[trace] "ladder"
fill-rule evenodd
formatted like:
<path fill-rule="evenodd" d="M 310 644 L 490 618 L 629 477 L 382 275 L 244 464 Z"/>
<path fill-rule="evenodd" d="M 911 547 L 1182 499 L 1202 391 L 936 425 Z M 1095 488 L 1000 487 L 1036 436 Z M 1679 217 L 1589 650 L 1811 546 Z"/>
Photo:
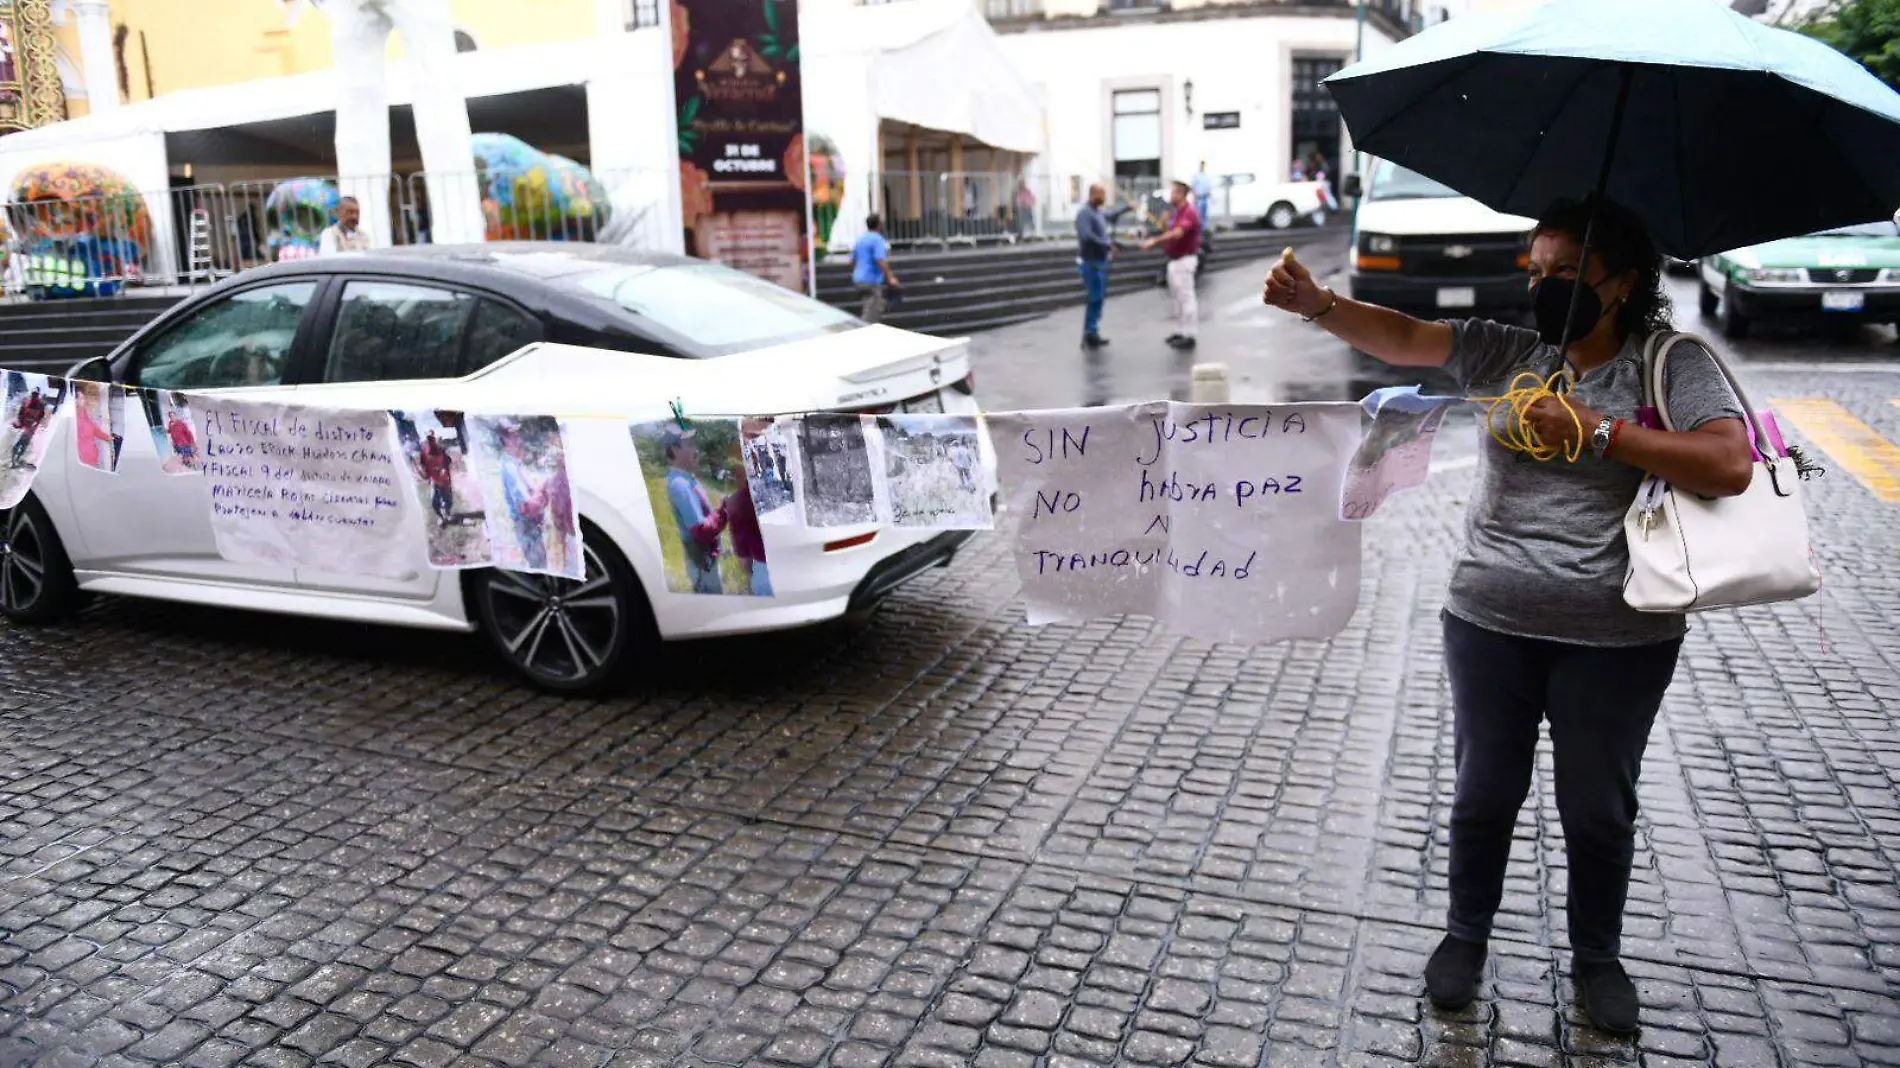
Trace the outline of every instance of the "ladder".
<path fill-rule="evenodd" d="M 212 273 L 211 219 L 208 211 L 201 207 L 192 209 L 190 220 L 190 235 L 188 276 L 193 279 L 210 280 Z"/>

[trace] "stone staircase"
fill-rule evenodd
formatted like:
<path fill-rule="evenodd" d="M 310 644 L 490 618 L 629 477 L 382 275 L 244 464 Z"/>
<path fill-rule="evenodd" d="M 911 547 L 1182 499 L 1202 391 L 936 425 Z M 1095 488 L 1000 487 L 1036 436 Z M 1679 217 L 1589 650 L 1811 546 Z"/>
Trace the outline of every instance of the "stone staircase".
<path fill-rule="evenodd" d="M 959 336 L 1036 318 L 1056 309 L 1081 304 L 1083 296 L 1072 242 L 1063 241 L 940 252 L 894 252 L 891 264 L 903 285 L 903 303 L 883 319 L 888 324 L 928 334 Z M 1301 227 L 1285 231 L 1228 231 L 1216 235 L 1207 270 L 1217 270 L 1275 255 L 1289 244 L 1299 248 L 1332 231 Z M 1111 296 L 1157 286 L 1163 260 L 1159 251 L 1145 252 L 1119 251 L 1110 284 Z M 855 311 L 862 303 L 851 282 L 849 263 L 840 258 L 819 265 L 818 297 L 825 302 Z"/>
<path fill-rule="evenodd" d="M 164 310 L 182 299 L 178 292 L 38 302 L 16 302 L 0 304 L 0 368 L 62 375 L 82 360 L 106 355 Z"/>

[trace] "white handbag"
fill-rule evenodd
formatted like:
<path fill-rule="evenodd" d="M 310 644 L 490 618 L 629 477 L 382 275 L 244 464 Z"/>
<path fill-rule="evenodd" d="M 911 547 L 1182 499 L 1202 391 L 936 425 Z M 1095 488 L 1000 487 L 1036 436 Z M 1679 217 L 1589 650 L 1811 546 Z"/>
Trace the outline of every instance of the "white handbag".
<path fill-rule="evenodd" d="M 1653 475 L 1645 478 L 1624 522 L 1630 561 L 1624 588 L 1625 603 L 1643 612 L 1681 613 L 1797 599 L 1816 592 L 1821 577 L 1812 557 L 1800 485 L 1803 472 L 1796 457 L 1777 455 L 1777 448 L 1736 378 L 1711 347 L 1704 345 L 1738 400 L 1757 455 L 1748 489 L 1739 496 L 1708 499 L 1674 488 Z M 1644 351 L 1645 396 L 1666 430 L 1675 430 L 1664 389 L 1667 354 L 1680 341 L 1697 340 L 1686 334 L 1659 332 L 1649 339 Z"/>

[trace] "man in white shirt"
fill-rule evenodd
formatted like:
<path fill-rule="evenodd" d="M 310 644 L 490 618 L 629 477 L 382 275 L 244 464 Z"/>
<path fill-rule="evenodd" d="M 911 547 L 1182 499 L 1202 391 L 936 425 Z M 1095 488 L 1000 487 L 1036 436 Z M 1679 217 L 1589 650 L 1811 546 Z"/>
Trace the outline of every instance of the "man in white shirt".
<path fill-rule="evenodd" d="M 344 197 L 338 202 L 337 223 L 322 230 L 319 243 L 319 255 L 326 256 L 343 252 L 366 251 L 372 247 L 369 234 L 359 228 L 360 206 L 354 197 Z"/>

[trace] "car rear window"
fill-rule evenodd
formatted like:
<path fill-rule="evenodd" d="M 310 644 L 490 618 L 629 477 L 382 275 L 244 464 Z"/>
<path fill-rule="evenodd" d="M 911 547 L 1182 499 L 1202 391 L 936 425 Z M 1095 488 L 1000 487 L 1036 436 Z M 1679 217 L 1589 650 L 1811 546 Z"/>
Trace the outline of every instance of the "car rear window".
<path fill-rule="evenodd" d="M 1387 161 L 1381 161 L 1376 165 L 1368 195 L 1369 200 L 1422 199 L 1454 198 L 1462 195 L 1441 183 Z"/>
<path fill-rule="evenodd" d="M 569 285 L 638 316 L 678 339 L 677 349 L 692 357 L 712 357 L 854 329 L 863 325 L 854 315 L 763 280 L 714 263 L 661 265 L 620 265 L 565 278 L 552 284 Z"/>

